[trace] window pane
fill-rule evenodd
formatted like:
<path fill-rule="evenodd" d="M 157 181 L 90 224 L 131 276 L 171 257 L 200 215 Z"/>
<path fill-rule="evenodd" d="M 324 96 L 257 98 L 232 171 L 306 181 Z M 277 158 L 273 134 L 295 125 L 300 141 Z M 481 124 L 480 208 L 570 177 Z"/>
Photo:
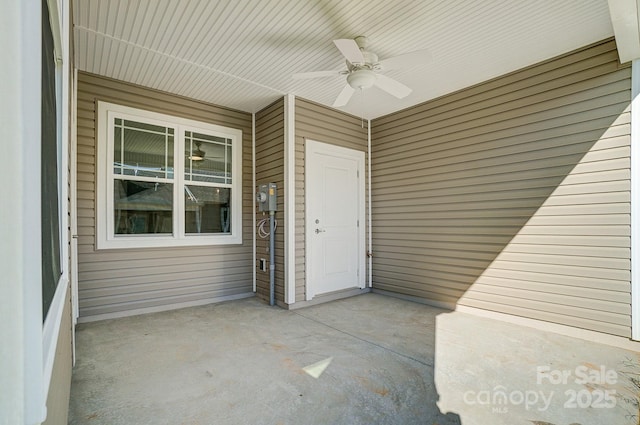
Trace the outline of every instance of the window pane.
<path fill-rule="evenodd" d="M 211 182 L 216 183 L 231 184 L 231 139 L 227 139 L 219 137 L 207 135 L 199 133 L 185 132 L 185 179 L 192 181 Z"/>
<path fill-rule="evenodd" d="M 231 189 L 227 188 L 204 187 L 200 186 L 185 186 L 185 230 L 187 234 L 198 234 L 227 233 L 231 233 Z"/>
<path fill-rule="evenodd" d="M 115 234 L 172 234 L 173 184 L 134 181 L 114 179 L 114 224 Z"/>
<path fill-rule="evenodd" d="M 147 123 L 138 122 L 130 120 L 124 120 L 124 126 L 135 129 L 151 132 L 164 134 L 167 129 L 166 127 L 162 126 L 155 125 Z M 172 131 L 172 129 L 168 129 Z"/>
<path fill-rule="evenodd" d="M 116 125 L 114 128 L 114 174 L 122 174 L 123 169 L 122 164 L 123 163 L 121 146 L 122 148 L 122 127 L 118 125 L 119 122 L 121 126 L 122 120 L 116 120 Z"/>
<path fill-rule="evenodd" d="M 232 147 L 230 142 L 226 147 L 226 154 L 225 165 L 227 172 L 227 183 L 230 184 L 232 183 L 231 179 L 232 175 L 231 171 L 232 169 Z"/>
<path fill-rule="evenodd" d="M 114 125 L 114 173 L 128 175 L 167 178 L 173 178 L 173 148 L 174 140 L 173 129 L 150 124 L 127 120 L 116 119 Z"/>
<path fill-rule="evenodd" d="M 41 241 L 42 315 L 43 322 L 46 320 L 64 267 L 66 267 L 66 262 L 61 263 L 60 252 L 60 230 L 59 202 L 58 143 L 57 139 L 58 129 L 56 91 L 56 65 L 54 61 L 54 43 L 49 20 L 48 5 L 43 1 L 41 21 L 42 29 L 41 36 L 42 40 L 41 85 L 42 92 L 40 121 L 41 125 L 41 153 L 39 165 L 41 173 L 40 209 Z M 9 211 L 10 200 L 3 200 L 6 210 Z M 38 167 L 38 161 L 33 161 L 32 167 Z"/>
<path fill-rule="evenodd" d="M 225 144 L 229 142 L 229 140 L 222 137 L 216 136 L 200 133 L 194 132 L 192 137 L 196 140 L 212 142 L 223 144 Z"/>

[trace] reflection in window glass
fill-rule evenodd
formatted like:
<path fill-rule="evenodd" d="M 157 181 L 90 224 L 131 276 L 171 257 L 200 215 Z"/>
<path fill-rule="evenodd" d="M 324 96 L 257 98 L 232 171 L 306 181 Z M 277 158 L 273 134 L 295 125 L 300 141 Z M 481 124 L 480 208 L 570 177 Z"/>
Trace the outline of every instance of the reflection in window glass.
<path fill-rule="evenodd" d="M 166 178 L 173 178 L 173 172 L 174 129 L 170 128 L 128 120 L 114 119 L 114 174 Z"/>
<path fill-rule="evenodd" d="M 185 179 L 193 181 L 228 184 L 232 183 L 232 149 L 231 144 L 233 140 L 194 132 L 185 131 Z"/>
<path fill-rule="evenodd" d="M 114 224 L 115 234 L 172 234 L 173 200 L 173 184 L 148 182 L 116 179 L 114 183 Z"/>
<path fill-rule="evenodd" d="M 231 206 L 230 201 L 231 193 L 231 189 L 225 188 L 185 185 L 185 232 L 189 234 L 231 233 Z"/>

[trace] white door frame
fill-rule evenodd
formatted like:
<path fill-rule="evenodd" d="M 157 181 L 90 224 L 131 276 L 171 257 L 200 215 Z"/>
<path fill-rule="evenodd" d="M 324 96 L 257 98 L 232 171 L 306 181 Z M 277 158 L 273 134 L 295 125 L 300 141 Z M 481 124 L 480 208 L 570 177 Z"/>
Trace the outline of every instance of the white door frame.
<path fill-rule="evenodd" d="M 358 280 L 357 285 L 361 288 L 365 288 L 366 274 L 365 260 L 366 254 L 365 223 L 365 180 L 364 176 L 365 164 L 365 152 L 317 141 L 315 140 L 305 139 L 305 170 L 307 170 L 309 161 L 312 153 L 320 153 L 355 160 L 357 163 L 358 181 L 357 185 L 358 195 L 358 244 L 357 248 L 358 268 Z M 305 191 L 305 292 L 307 301 L 311 300 L 316 294 L 310 275 L 311 269 L 309 265 L 312 257 L 310 243 L 315 228 L 310 222 L 309 215 L 310 199 Z M 305 172 L 305 188 L 309 188 L 309 183 L 310 177 L 309 173 Z"/>

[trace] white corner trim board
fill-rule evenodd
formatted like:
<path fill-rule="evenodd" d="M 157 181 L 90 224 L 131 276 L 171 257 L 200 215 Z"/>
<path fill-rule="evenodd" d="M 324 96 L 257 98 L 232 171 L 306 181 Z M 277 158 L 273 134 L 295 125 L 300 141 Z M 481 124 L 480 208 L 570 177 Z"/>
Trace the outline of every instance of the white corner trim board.
<path fill-rule="evenodd" d="M 295 111 L 295 96 L 292 94 L 287 94 L 284 100 L 284 182 L 285 227 L 284 229 L 285 247 L 285 260 L 284 264 L 285 272 L 285 303 L 290 305 L 295 303 L 296 280 L 295 271 L 295 205 L 296 201 L 295 194 Z"/>
<path fill-rule="evenodd" d="M 256 271 L 257 263 L 257 222 L 255 210 L 252 215 L 252 265 L 253 263 L 252 272 L 252 278 L 253 292 L 257 292 L 257 269 Z M 255 151 L 256 147 L 256 114 L 252 112 L 252 187 L 255 192 L 256 188 L 256 155 Z"/>
<path fill-rule="evenodd" d="M 631 325 L 632 331 L 632 339 L 640 342 L 640 59 L 632 61 L 632 89 L 631 112 L 631 224 L 631 293 L 632 321 Z"/>
<path fill-rule="evenodd" d="M 368 287 L 372 289 L 372 265 L 373 261 L 372 254 L 372 210 L 371 206 L 372 206 L 371 164 L 371 153 L 372 149 L 371 130 L 371 120 L 367 120 L 367 175 L 368 197 L 367 209 L 368 229 L 367 253 L 368 271 Z"/>

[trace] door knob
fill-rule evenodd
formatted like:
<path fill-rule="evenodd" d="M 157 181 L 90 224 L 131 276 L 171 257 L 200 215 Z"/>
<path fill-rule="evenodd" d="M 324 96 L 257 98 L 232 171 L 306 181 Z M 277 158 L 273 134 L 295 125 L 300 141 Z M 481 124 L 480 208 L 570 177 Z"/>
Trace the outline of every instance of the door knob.
<path fill-rule="evenodd" d="M 316 234 L 323 233 L 321 232 L 326 232 L 326 230 L 324 229 L 320 229 L 316 228 L 315 231 Z"/>

